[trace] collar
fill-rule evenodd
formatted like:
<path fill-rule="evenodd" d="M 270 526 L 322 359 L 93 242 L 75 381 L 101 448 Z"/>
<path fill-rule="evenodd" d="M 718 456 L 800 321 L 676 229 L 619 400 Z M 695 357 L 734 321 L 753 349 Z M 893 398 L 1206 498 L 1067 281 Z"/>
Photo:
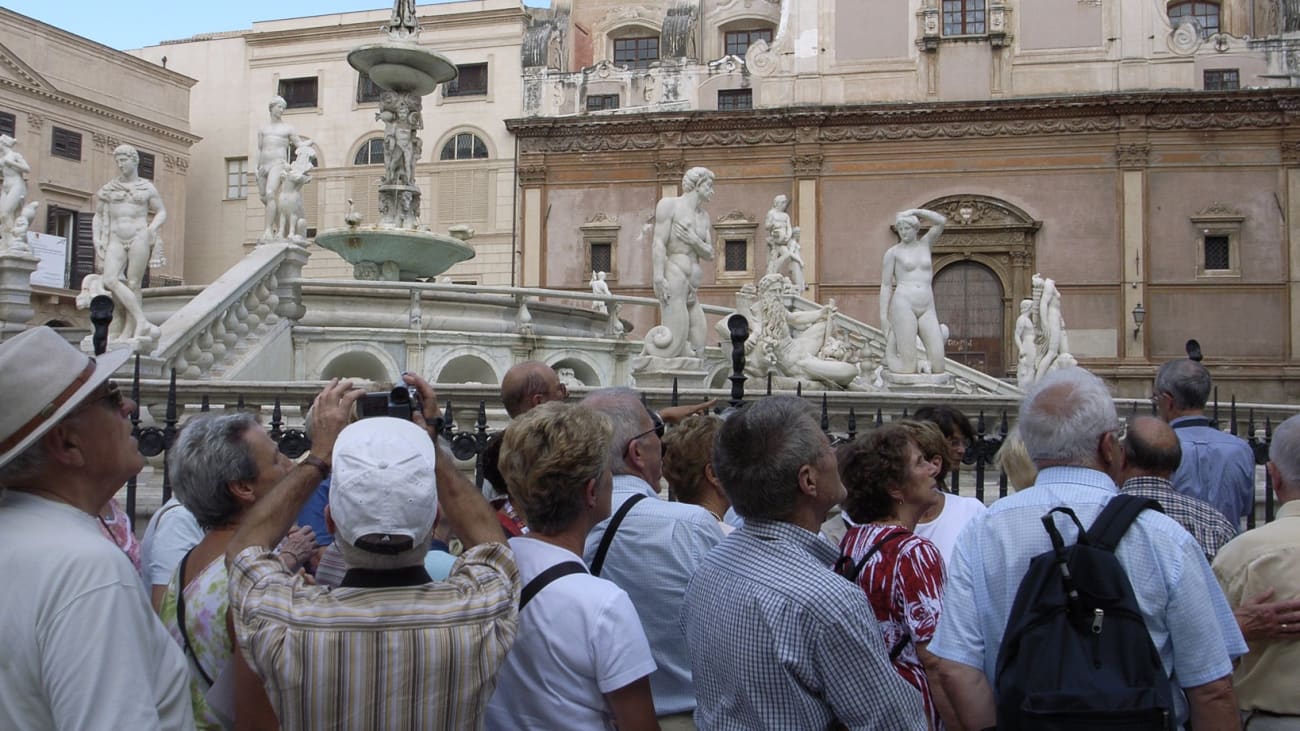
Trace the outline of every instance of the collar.
<path fill-rule="evenodd" d="M 340 588 L 386 588 L 422 585 L 433 581 L 422 564 L 403 568 L 382 570 L 354 568 L 347 570 L 340 584 Z"/>
<path fill-rule="evenodd" d="M 1281 505 L 1275 514 L 1275 520 L 1283 518 L 1300 517 L 1300 499 L 1293 499 Z"/>
<path fill-rule="evenodd" d="M 1202 415 L 1193 415 L 1175 418 L 1169 422 L 1171 427 L 1175 429 L 1191 427 L 1212 427 L 1210 419 Z"/>
<path fill-rule="evenodd" d="M 650 484 L 638 475 L 630 474 L 622 474 L 613 476 L 613 490 L 619 492 L 640 493 L 650 497 L 658 497 L 658 493 L 654 490 Z"/>
<path fill-rule="evenodd" d="M 737 532 L 744 532 L 765 541 L 788 541 L 805 551 L 813 558 L 828 568 L 832 567 L 840 554 L 838 548 L 816 534 L 788 522 L 757 519 L 747 519 Z"/>
<path fill-rule="evenodd" d="M 1156 476 L 1136 476 L 1125 481 L 1120 489 L 1124 491 L 1130 488 L 1143 488 L 1174 492 L 1175 491 L 1170 480 Z"/>
<path fill-rule="evenodd" d="M 1067 484 L 1100 489 L 1113 494 L 1118 492 L 1118 489 L 1108 474 L 1092 468 L 1077 466 L 1054 466 L 1040 470 L 1034 486 L 1054 484 Z"/>

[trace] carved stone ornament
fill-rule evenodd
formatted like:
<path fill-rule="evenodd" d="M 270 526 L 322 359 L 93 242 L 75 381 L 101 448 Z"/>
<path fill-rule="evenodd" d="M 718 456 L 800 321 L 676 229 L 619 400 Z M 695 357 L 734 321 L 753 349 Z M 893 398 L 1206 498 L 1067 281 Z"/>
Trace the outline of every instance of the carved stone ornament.
<path fill-rule="evenodd" d="M 30 128 L 35 131 L 42 129 L 45 119 L 41 114 L 29 113 L 27 116 L 27 123 Z"/>
<path fill-rule="evenodd" d="M 1243 214 L 1238 210 L 1224 203 L 1216 201 L 1200 211 L 1192 218 L 1196 220 L 1203 219 L 1227 219 L 1240 220 L 1244 219 Z"/>
<path fill-rule="evenodd" d="M 815 177 L 821 174 L 824 160 L 824 156 L 819 154 L 811 154 L 807 155 L 796 155 L 791 158 L 794 174 L 798 177 Z"/>
<path fill-rule="evenodd" d="M 617 226 L 619 222 L 617 216 L 611 216 L 603 211 L 597 213 L 586 219 L 585 224 L 592 225 L 598 225 L 607 224 Z"/>
<path fill-rule="evenodd" d="M 518 170 L 518 180 L 520 186 L 535 185 L 541 185 L 546 182 L 547 168 L 545 165 L 531 165 L 527 166 L 521 166 Z"/>
<path fill-rule="evenodd" d="M 1281 143 L 1280 148 L 1280 152 L 1283 163 L 1290 165 L 1295 165 L 1300 164 L 1300 141 L 1286 141 Z"/>
<path fill-rule="evenodd" d="M 1199 25 L 1191 20 L 1183 22 L 1171 32 L 1166 43 L 1171 51 L 1180 55 L 1193 55 L 1201 46 L 1203 41 Z"/>
<path fill-rule="evenodd" d="M 733 210 L 719 217 L 714 223 L 715 228 L 719 225 L 734 224 L 738 223 L 745 224 L 753 223 L 753 219 L 743 212 L 739 210 Z"/>
<path fill-rule="evenodd" d="M 1115 147 L 1117 162 L 1121 168 L 1138 168 L 1145 167 L 1149 161 L 1151 149 L 1149 144 L 1120 144 Z"/>
<path fill-rule="evenodd" d="M 750 44 L 745 57 L 746 68 L 754 75 L 758 77 L 767 77 L 776 72 L 779 66 L 779 59 L 777 55 L 766 41 L 760 39 Z"/>
<path fill-rule="evenodd" d="M 743 69 L 745 64 L 745 59 L 735 55 L 728 55 L 718 59 L 707 63 L 707 68 L 711 74 L 722 73 L 734 73 Z"/>
<path fill-rule="evenodd" d="M 655 160 L 656 175 L 661 179 L 679 180 L 685 171 L 685 162 L 681 159 Z"/>
<path fill-rule="evenodd" d="M 1021 226 L 1031 222 L 1028 218 L 993 201 L 972 197 L 962 197 L 929 204 L 932 210 L 948 218 L 950 230 L 965 226 Z M 951 236 L 940 240 L 946 245 Z"/>

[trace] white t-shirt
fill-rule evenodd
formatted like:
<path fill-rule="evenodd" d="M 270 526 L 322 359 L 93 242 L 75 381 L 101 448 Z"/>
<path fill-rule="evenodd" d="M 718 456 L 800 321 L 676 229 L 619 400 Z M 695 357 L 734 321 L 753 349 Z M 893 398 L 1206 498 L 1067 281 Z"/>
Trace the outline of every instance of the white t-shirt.
<path fill-rule="evenodd" d="M 13 490 L 0 492 L 0 619 L 0 728 L 10 731 L 154 729 L 194 729 L 187 664 L 180 647 L 173 641 L 140 591 L 140 579 L 128 558 L 100 533 L 97 519 L 71 506 Z"/>
<path fill-rule="evenodd" d="M 141 563 L 147 590 L 154 585 L 166 586 L 180 561 L 188 551 L 200 542 L 205 534 L 190 511 L 173 496 L 156 511 L 148 523 L 142 540 Z"/>
<path fill-rule="evenodd" d="M 652 673 L 656 667 L 640 621 L 627 593 L 610 581 L 584 573 L 561 576 L 535 595 L 521 613 L 516 640 L 498 674 L 496 689 L 487 706 L 484 729 L 490 731 L 521 729 L 551 730 L 613 729 L 604 696 Z M 581 557 L 567 550 L 533 538 L 510 538 L 523 586 L 551 566 L 567 561 L 582 563 Z"/>
<path fill-rule="evenodd" d="M 967 497 L 951 494 L 945 494 L 945 502 L 943 510 L 935 519 L 927 523 L 919 522 L 914 529 L 915 534 L 928 539 L 938 547 L 945 564 L 945 568 L 950 566 L 958 535 L 970 520 L 987 509 L 981 501 L 971 497 Z"/>

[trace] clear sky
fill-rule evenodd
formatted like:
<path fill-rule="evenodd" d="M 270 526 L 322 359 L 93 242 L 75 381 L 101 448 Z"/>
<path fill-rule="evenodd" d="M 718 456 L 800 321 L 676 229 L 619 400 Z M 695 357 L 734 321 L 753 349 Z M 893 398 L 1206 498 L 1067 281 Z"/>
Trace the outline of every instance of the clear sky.
<path fill-rule="evenodd" d="M 11 10 L 120 50 L 134 49 L 157 44 L 162 41 L 186 38 L 199 33 L 248 29 L 257 21 L 391 7 L 391 3 L 382 0 L 138 0 L 0 0 L 0 4 Z M 549 8 L 549 0 L 525 0 L 524 5 Z M 451 0 L 422 0 L 421 5 Z"/>

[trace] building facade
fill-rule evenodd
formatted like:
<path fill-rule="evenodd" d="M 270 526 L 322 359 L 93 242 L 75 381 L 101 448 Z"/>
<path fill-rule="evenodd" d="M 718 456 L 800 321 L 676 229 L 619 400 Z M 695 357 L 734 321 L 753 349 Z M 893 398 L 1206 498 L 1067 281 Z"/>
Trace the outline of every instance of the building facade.
<path fill-rule="evenodd" d="M 1167 2 L 1163 0 L 918 0 L 867 4 L 857 0 L 708 0 L 700 3 L 558 0 L 549 12 L 535 14 L 524 49 L 524 116 L 508 124 L 519 140 L 521 284 L 577 289 L 606 262 L 612 290 L 651 296 L 650 232 L 655 201 L 677 192 L 683 171 L 700 164 L 717 172 L 714 218 L 716 261 L 705 267 L 702 298 L 727 305 L 740 285 L 766 273 L 763 220 L 776 194 L 790 196 L 812 296 L 872 325 L 878 322 L 882 254 L 897 240 L 891 228 L 895 211 L 923 207 L 941 211 L 950 221 L 934 253 L 939 318 L 950 327 L 948 354 L 1000 377 L 1015 373 L 1014 325 L 1035 271 L 1058 281 L 1071 350 L 1084 365 L 1114 380 L 1121 395 L 1145 396 L 1155 364 L 1183 355 L 1186 340 L 1197 338 L 1223 391 L 1245 400 L 1284 401 L 1300 396 L 1300 251 L 1300 218 L 1300 93 L 1291 89 L 1299 14 L 1281 1 Z"/>
<path fill-rule="evenodd" d="M 344 226 L 344 218 L 353 207 L 366 223 L 378 221 L 377 183 L 383 172 L 383 124 L 376 120 L 379 90 L 346 63 L 347 53 L 357 46 L 378 41 L 391 9 L 376 10 L 258 22 L 250 30 L 202 35 L 133 51 L 138 57 L 199 78 L 192 92 L 191 118 L 202 142 L 195 146 L 189 186 L 189 253 L 184 274 L 187 283 L 210 283 L 251 250 L 263 230 L 264 215 L 255 180 L 258 129 L 268 121 L 268 102 L 278 94 L 289 103 L 282 118 L 315 147 L 317 166 L 304 192 L 309 239 L 318 230 Z M 514 214 L 513 140 L 503 121 L 521 113 L 520 48 L 526 17 L 519 0 L 477 0 L 419 7 L 420 43 L 442 53 L 458 66 L 461 75 L 424 99 L 422 150 L 415 172 L 423 191 L 421 221 L 444 234 L 452 224 L 467 224 L 475 229 L 476 258 L 452 268 L 446 275 L 462 283 L 509 284 Z M 314 246 L 304 277 L 352 277 L 352 267 L 332 252 Z"/>
<path fill-rule="evenodd" d="M 0 7 L 0 133 L 17 139 L 15 149 L 27 161 L 27 202 L 40 201 L 31 230 L 65 238 L 67 243 L 62 286 L 38 286 L 32 304 L 37 313 L 35 323 L 88 324 L 85 314 L 76 312 L 71 296 L 95 265 L 92 229 L 96 191 L 119 174 L 112 153 L 119 144 L 131 144 L 140 154 L 140 176 L 152 179 L 162 197 L 168 218 L 161 229 L 167 265 L 150 271 L 152 285 L 179 281 L 185 266 L 187 202 L 185 192 L 189 179 L 191 148 L 200 139 L 190 130 L 189 94 L 195 80 Z"/>

